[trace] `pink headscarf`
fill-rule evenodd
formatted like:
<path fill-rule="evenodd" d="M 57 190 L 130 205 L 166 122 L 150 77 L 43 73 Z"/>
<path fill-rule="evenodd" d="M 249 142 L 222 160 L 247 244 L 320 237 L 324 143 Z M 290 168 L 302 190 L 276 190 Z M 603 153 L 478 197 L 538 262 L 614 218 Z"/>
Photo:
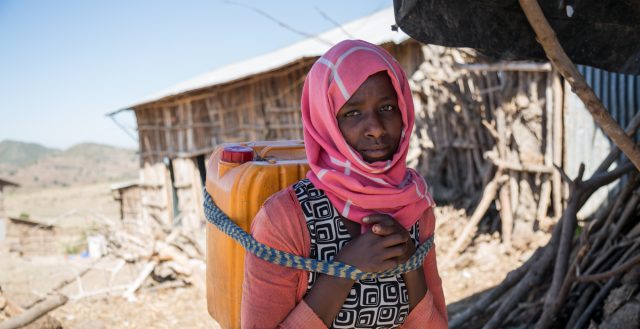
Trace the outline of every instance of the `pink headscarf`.
<path fill-rule="evenodd" d="M 382 213 L 392 216 L 405 228 L 411 227 L 434 202 L 427 190 L 427 185 L 423 178 L 414 170 L 406 167 L 406 157 L 408 150 L 409 140 L 414 124 L 414 111 L 411 91 L 405 73 L 395 59 L 382 48 L 361 40 L 345 40 L 334 46 L 315 62 L 306 78 L 302 95 L 302 115 L 306 153 L 311 169 L 307 176 L 316 187 L 324 190 L 332 203 L 343 217 L 361 224 L 364 217 L 371 214 Z M 398 97 L 398 104 L 402 115 L 403 127 L 400 143 L 395 154 L 391 160 L 384 162 L 367 163 L 345 140 L 338 126 L 336 116 L 339 110 L 368 77 L 383 70 L 388 74 Z"/>

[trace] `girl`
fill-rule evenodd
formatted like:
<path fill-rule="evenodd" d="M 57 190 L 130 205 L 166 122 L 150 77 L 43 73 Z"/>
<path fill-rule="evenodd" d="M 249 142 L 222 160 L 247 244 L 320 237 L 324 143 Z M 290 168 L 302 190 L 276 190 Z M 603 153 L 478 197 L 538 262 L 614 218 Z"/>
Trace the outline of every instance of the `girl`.
<path fill-rule="evenodd" d="M 251 232 L 258 241 L 280 250 L 315 259 L 340 261 L 368 272 L 384 271 L 404 262 L 414 253 L 417 244 L 424 241 L 434 233 L 435 221 L 432 209 L 434 203 L 421 176 L 405 164 L 414 118 L 413 101 L 406 76 L 398 63 L 384 49 L 366 42 L 348 40 L 335 45 L 314 64 L 305 81 L 302 97 L 302 113 L 306 153 L 311 168 L 306 178 L 267 200 L 253 222 Z M 392 277 L 356 281 L 282 267 L 261 260 L 250 254 L 246 257 L 242 304 L 242 328 L 447 328 L 446 308 L 437 266 L 434 246 L 425 258 L 423 266 L 413 271 Z"/>

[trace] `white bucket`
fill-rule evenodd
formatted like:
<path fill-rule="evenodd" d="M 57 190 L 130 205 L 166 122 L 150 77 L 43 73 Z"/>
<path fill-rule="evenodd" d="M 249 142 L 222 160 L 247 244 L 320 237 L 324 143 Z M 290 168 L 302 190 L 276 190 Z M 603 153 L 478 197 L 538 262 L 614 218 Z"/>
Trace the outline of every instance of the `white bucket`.
<path fill-rule="evenodd" d="M 91 235 L 87 237 L 88 251 L 90 258 L 99 258 L 106 254 L 106 238 L 102 235 Z"/>
<path fill-rule="evenodd" d="M 6 220 L 5 219 L 0 217 L 0 242 L 4 241 L 6 238 L 6 223 L 5 225 Z"/>

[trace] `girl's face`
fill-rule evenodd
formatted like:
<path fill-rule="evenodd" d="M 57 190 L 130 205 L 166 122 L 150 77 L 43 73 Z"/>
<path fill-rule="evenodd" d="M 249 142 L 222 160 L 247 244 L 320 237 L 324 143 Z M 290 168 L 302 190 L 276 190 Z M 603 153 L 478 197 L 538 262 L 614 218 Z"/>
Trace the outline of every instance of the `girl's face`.
<path fill-rule="evenodd" d="M 337 114 L 339 128 L 347 143 L 361 155 L 365 161 L 372 163 L 378 161 L 384 161 L 392 159 L 398 147 L 403 127 L 402 117 L 398 105 L 397 96 L 390 79 L 386 72 L 380 72 L 368 77 L 366 81 L 361 85 L 346 103 L 342 106 Z"/>

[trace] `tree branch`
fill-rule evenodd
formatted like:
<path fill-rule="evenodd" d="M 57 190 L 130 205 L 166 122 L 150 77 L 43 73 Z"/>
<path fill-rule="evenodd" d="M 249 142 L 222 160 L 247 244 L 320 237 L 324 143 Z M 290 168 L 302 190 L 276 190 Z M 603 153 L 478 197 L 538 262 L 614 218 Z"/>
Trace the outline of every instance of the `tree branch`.
<path fill-rule="evenodd" d="M 627 271 L 640 263 L 640 255 L 636 255 L 635 257 L 629 260 L 623 264 L 611 270 L 597 274 L 578 276 L 575 281 L 583 282 L 587 282 L 604 280 L 616 275 Z"/>
<path fill-rule="evenodd" d="M 552 63 L 571 86 L 572 89 L 585 105 L 595 121 L 612 141 L 628 157 L 638 170 L 640 170 L 640 149 L 611 116 L 586 82 L 573 63 L 564 51 L 557 38 L 553 30 L 546 19 L 537 1 L 538 0 L 519 0 L 521 6 L 529 22 L 536 34 L 538 42 L 542 45 L 547 56 Z"/>
<path fill-rule="evenodd" d="M 40 303 L 27 310 L 20 314 L 10 318 L 0 323 L 0 329 L 13 329 L 20 328 L 29 324 L 38 319 L 49 312 L 66 303 L 68 299 L 65 295 L 52 295 Z"/>

